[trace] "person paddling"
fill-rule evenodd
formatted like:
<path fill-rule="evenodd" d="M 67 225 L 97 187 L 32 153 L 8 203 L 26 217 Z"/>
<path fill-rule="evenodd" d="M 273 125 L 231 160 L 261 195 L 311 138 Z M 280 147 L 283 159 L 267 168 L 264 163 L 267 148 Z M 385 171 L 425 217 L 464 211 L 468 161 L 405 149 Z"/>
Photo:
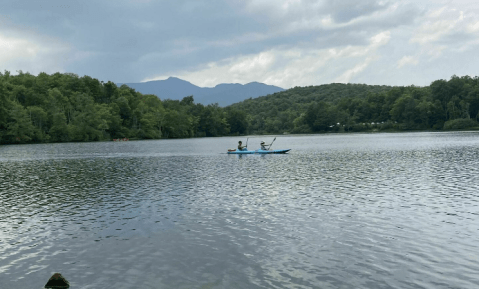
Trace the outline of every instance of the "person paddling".
<path fill-rule="evenodd" d="M 246 146 L 242 146 L 242 141 L 239 141 L 238 144 L 238 150 L 243 151 L 241 150 L 245 150 Z"/>
<path fill-rule="evenodd" d="M 268 150 L 269 149 L 269 145 L 266 145 L 264 141 L 263 140 L 260 144 L 261 146 L 261 150 Z"/>

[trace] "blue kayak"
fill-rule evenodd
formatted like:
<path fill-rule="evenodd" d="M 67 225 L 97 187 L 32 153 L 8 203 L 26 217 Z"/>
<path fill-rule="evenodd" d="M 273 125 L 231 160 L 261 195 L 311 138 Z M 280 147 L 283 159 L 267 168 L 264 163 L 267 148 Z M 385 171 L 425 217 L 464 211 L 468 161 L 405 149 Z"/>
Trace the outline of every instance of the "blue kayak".
<path fill-rule="evenodd" d="M 274 150 L 260 150 L 262 149 L 254 150 L 241 150 L 235 149 L 237 150 L 228 150 L 227 154 L 284 154 L 290 151 L 292 149 Z"/>

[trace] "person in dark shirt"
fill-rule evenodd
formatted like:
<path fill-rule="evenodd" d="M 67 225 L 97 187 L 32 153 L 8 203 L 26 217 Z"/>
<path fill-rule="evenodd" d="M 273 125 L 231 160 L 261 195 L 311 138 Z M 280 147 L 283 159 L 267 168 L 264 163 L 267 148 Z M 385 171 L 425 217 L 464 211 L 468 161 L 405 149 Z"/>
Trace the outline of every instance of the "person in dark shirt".
<path fill-rule="evenodd" d="M 244 146 L 242 146 L 242 141 L 239 141 L 238 144 L 238 150 L 243 151 L 241 150 L 245 150 L 246 147 Z"/>

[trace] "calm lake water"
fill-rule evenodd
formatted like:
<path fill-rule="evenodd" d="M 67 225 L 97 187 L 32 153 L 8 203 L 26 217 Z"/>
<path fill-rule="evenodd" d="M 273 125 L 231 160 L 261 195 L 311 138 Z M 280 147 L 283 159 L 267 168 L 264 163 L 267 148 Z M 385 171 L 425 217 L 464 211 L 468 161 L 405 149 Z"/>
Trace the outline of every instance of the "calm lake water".
<path fill-rule="evenodd" d="M 62 272 L 73 288 L 431 288 L 479 288 L 479 132 L 474 132 L 449 133 L 347 134 L 278 137 L 272 148 L 293 150 L 287 155 L 226 155 L 227 148 L 235 148 L 240 137 L 145 141 L 0 146 L 0 288 L 42 288 L 53 272 Z M 249 137 L 248 147 L 256 150 L 261 140 L 271 142 L 272 137 Z"/>

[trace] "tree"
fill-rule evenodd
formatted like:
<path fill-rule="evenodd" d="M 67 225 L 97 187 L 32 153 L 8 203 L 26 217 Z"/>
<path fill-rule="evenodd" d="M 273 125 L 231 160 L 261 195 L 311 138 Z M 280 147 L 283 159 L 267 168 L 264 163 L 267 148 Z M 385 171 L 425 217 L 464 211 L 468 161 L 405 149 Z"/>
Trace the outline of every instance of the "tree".
<path fill-rule="evenodd" d="M 74 141 L 95 141 L 104 139 L 104 130 L 108 129 L 107 123 L 98 112 L 101 108 L 100 104 L 95 104 L 92 97 L 86 94 L 76 92 L 71 100 L 74 108 L 71 121 L 68 125 L 70 139 Z"/>
<path fill-rule="evenodd" d="M 317 132 L 324 132 L 328 131 L 337 124 L 336 118 L 335 111 L 334 107 L 323 101 L 309 106 L 307 110 L 305 115 L 305 119 L 306 123 L 310 126 L 311 130 Z"/>
<path fill-rule="evenodd" d="M 229 125 L 226 119 L 226 116 L 222 108 L 219 107 L 218 104 L 210 104 L 205 107 L 200 116 L 198 127 L 199 132 L 204 132 L 206 136 L 218 136 L 225 135 L 229 133 L 230 129 Z"/>
<path fill-rule="evenodd" d="M 4 142 L 4 138 L 6 133 L 7 127 L 7 117 L 9 114 L 10 109 L 11 111 L 11 106 L 10 102 L 7 97 L 7 92 L 4 84 L 3 79 L 0 79 L 0 144 Z M 3 78 L 7 78 L 4 75 Z"/>
<path fill-rule="evenodd" d="M 80 79 L 84 84 L 87 90 L 87 93 L 92 96 L 96 103 L 110 103 L 111 101 L 111 94 L 113 93 L 108 94 L 103 92 L 104 87 L 103 89 L 102 85 L 98 79 L 91 78 L 90 76 L 84 76 Z M 106 85 L 113 87 L 114 83 L 109 83 Z"/>
<path fill-rule="evenodd" d="M 193 136 L 194 132 L 194 118 L 190 115 L 182 114 L 180 111 L 167 109 L 165 113 L 163 128 L 164 128 L 164 133 L 165 137 L 174 138 L 182 138 L 189 137 Z"/>
<path fill-rule="evenodd" d="M 246 112 L 235 109 L 230 109 L 226 111 L 226 116 L 227 122 L 230 128 L 230 133 L 233 134 L 244 134 L 247 132 L 248 124 L 246 116 Z"/>
<path fill-rule="evenodd" d="M 451 98 L 452 97 L 447 81 L 443 80 L 437 80 L 433 82 L 432 82 L 430 86 L 431 90 L 431 93 L 433 100 L 439 100 L 442 106 L 445 116 L 446 120 L 448 117 L 448 112 L 447 105 Z"/>
<path fill-rule="evenodd" d="M 447 104 L 447 110 L 448 114 L 447 119 L 449 120 L 453 120 L 461 117 L 462 114 L 460 106 L 460 100 L 458 96 L 454 95 L 451 99 Z"/>
<path fill-rule="evenodd" d="M 7 135 L 10 136 L 10 142 L 15 143 L 23 143 L 30 142 L 34 136 L 35 127 L 34 127 L 28 114 L 26 109 L 22 107 L 19 103 L 13 103 L 12 109 L 9 112 L 9 118 L 7 126 Z"/>
<path fill-rule="evenodd" d="M 186 96 L 188 97 L 184 97 L 181 101 L 180 104 L 184 106 L 192 106 L 194 104 L 194 100 L 193 96 Z"/>
<path fill-rule="evenodd" d="M 68 131 L 68 127 L 66 117 L 64 113 L 60 112 L 57 112 L 52 115 L 52 124 L 48 132 L 50 137 L 50 140 L 54 142 L 66 142 L 70 140 Z"/>
<path fill-rule="evenodd" d="M 157 139 L 162 137 L 162 128 L 164 120 L 165 115 L 165 111 L 161 102 L 155 95 L 140 95 L 141 100 L 136 109 L 134 113 L 139 120 L 138 131 L 137 133 L 139 138 Z"/>
<path fill-rule="evenodd" d="M 71 119 L 71 115 L 73 111 L 73 108 L 68 98 L 57 88 L 53 88 L 48 90 L 48 94 L 46 103 L 48 104 L 47 111 L 48 111 L 50 115 L 52 115 L 58 112 L 64 113 L 66 117 L 67 115 L 67 120 L 70 121 Z"/>
<path fill-rule="evenodd" d="M 390 112 L 392 120 L 402 124 L 401 128 L 406 129 L 412 129 L 416 128 L 415 124 L 418 114 L 416 110 L 417 101 L 409 94 L 405 94 L 396 100 L 393 107 Z"/>
<path fill-rule="evenodd" d="M 37 142 L 41 142 L 45 141 L 49 139 L 49 137 L 46 131 L 48 130 L 47 123 L 48 125 L 48 115 L 43 108 L 36 106 L 30 106 L 26 109 L 31 121 L 35 127 L 34 136 L 33 141 Z"/>
<path fill-rule="evenodd" d="M 431 119 L 433 114 L 434 106 L 431 102 L 424 99 L 422 101 L 417 104 L 416 108 L 419 115 L 418 118 L 419 118 L 422 125 L 422 128 L 430 128 L 431 126 Z"/>
<path fill-rule="evenodd" d="M 469 105 L 469 115 L 477 120 L 477 117 L 479 113 L 479 84 L 474 85 L 476 86 L 472 86 L 465 99 L 466 101 Z"/>

